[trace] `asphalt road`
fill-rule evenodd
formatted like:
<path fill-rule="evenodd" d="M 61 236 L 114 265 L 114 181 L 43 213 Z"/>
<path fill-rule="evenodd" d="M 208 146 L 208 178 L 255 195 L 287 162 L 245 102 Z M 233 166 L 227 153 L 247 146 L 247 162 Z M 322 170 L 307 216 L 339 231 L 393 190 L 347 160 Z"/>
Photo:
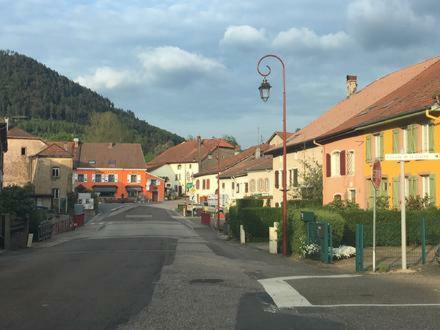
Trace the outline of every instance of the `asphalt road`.
<path fill-rule="evenodd" d="M 221 239 L 209 228 L 177 216 L 162 208 L 131 205 L 93 221 L 77 231 L 60 235 L 53 241 L 37 244 L 32 249 L 0 254 L 0 329 L 322 329 L 438 329 L 440 322 L 440 281 L 435 278 L 426 279 L 417 275 L 379 275 L 355 277 L 334 277 L 339 274 L 331 267 L 311 264 L 268 255 L 264 252 Z M 280 308 L 283 303 L 292 307 Z"/>

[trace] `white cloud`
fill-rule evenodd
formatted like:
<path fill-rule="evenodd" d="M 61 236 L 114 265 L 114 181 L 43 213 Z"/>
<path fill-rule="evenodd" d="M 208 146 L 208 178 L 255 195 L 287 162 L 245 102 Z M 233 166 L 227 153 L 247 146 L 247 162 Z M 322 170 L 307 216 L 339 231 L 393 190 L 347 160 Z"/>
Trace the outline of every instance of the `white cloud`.
<path fill-rule="evenodd" d="M 198 77 L 211 75 L 220 72 L 225 68 L 223 64 L 213 59 L 208 58 L 196 53 L 192 53 L 176 47 L 168 46 L 160 47 L 148 49 L 142 52 L 138 55 L 144 70 L 144 79 L 152 81 L 173 82 L 177 82 L 184 78 L 188 82 Z"/>
<path fill-rule="evenodd" d="M 107 66 L 97 68 L 94 73 L 90 75 L 78 76 L 75 80 L 76 82 L 93 90 L 112 89 L 135 82 L 133 77 L 129 71 L 123 70 L 119 71 Z"/>
<path fill-rule="evenodd" d="M 344 47 L 350 43 L 350 36 L 343 31 L 323 35 L 319 35 L 309 28 L 295 28 L 295 27 L 286 31 L 282 31 L 277 35 L 273 41 L 273 46 L 277 48 L 294 50 L 298 51 L 317 50 L 326 50 L 339 49 Z"/>
<path fill-rule="evenodd" d="M 247 25 L 242 25 L 238 26 L 229 26 L 226 30 L 222 39 L 220 42 L 220 45 L 233 47 L 241 49 L 250 49 L 258 47 L 265 43 L 266 43 L 266 34 L 264 29 L 257 30 L 257 29 L 251 26 Z"/>

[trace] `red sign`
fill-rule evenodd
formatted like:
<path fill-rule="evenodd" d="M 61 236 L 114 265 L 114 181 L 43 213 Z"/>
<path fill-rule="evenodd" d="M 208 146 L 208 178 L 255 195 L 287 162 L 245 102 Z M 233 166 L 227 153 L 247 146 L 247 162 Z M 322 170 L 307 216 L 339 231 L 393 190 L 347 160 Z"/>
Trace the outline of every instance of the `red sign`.
<path fill-rule="evenodd" d="M 375 189 L 379 189 L 381 183 L 382 175 L 381 166 L 381 162 L 378 160 L 376 160 L 373 165 L 372 170 L 371 180 L 373 185 Z"/>

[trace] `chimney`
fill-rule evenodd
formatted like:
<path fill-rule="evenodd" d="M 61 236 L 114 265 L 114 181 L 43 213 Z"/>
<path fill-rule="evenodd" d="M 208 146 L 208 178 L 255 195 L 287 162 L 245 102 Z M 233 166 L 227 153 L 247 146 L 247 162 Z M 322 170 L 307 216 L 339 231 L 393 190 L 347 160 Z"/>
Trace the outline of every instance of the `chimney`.
<path fill-rule="evenodd" d="M 255 159 L 259 159 L 261 156 L 261 150 L 260 146 L 257 146 L 255 150 Z"/>
<path fill-rule="evenodd" d="M 114 144 L 116 143 L 112 142 L 108 144 L 108 148 L 111 149 L 116 145 Z"/>
<path fill-rule="evenodd" d="M 347 75 L 346 78 L 346 82 L 347 98 L 348 98 L 355 93 L 356 93 L 357 87 L 357 76 L 353 75 Z"/>
<path fill-rule="evenodd" d="M 79 147 L 79 138 L 75 138 L 73 139 L 74 145 L 74 147 L 77 148 Z"/>

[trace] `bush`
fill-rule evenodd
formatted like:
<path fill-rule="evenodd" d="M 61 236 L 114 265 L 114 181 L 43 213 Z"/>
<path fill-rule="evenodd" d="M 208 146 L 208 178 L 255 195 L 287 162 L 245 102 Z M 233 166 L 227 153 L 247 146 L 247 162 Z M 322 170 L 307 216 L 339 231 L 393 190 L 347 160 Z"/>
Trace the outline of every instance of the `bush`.
<path fill-rule="evenodd" d="M 287 202 L 288 208 L 292 208 L 296 209 L 301 208 L 314 208 L 312 209 L 322 208 L 322 201 L 318 200 L 290 200 L 288 201 Z"/>
<path fill-rule="evenodd" d="M 239 238 L 240 234 L 240 226 L 238 218 L 238 212 L 237 207 L 233 206 L 231 206 L 228 213 L 226 213 L 226 221 L 227 221 L 229 225 L 230 231 L 231 232 L 233 237 L 238 238 Z"/>
<path fill-rule="evenodd" d="M 256 239 L 261 240 L 268 240 L 269 234 L 269 227 L 272 227 L 274 222 L 281 222 L 281 209 L 277 208 L 248 207 L 239 210 L 238 219 L 239 217 L 239 223 L 243 225 L 246 232 L 247 240 L 251 241 Z"/>
<path fill-rule="evenodd" d="M 259 199 L 249 198 L 246 198 L 242 199 L 237 199 L 236 202 L 237 209 L 247 208 L 262 207 L 263 207 L 263 200 Z"/>
<path fill-rule="evenodd" d="M 324 221 L 332 225 L 332 239 L 333 247 L 337 247 L 341 245 L 343 238 L 345 223 L 344 218 L 337 212 L 331 210 L 323 209 L 305 209 L 301 210 L 297 209 L 289 209 L 289 218 L 290 222 L 293 222 L 293 234 L 291 237 L 292 242 L 291 242 L 294 253 L 301 253 L 302 246 L 307 240 L 306 226 L 305 222 L 301 218 L 301 211 L 309 211 L 314 212 L 317 221 Z"/>

